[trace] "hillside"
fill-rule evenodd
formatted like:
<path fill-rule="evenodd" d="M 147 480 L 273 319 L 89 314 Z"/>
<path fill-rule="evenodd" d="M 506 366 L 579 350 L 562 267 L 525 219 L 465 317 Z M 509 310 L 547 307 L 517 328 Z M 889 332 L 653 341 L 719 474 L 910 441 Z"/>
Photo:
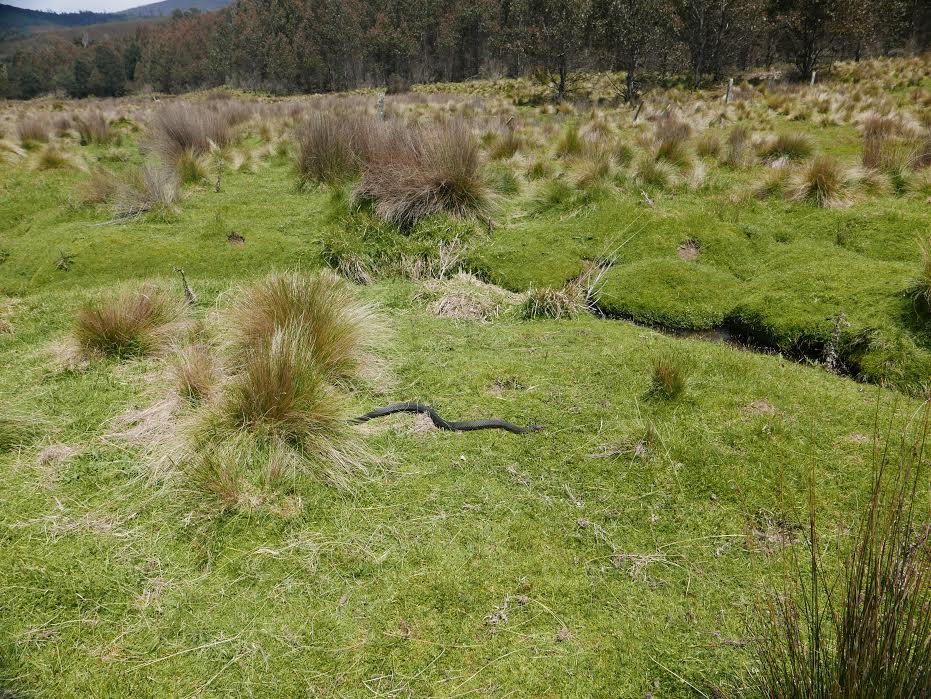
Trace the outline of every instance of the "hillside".
<path fill-rule="evenodd" d="M 81 12 L 69 13 L 60 13 L 30 10 L 0 3 L 0 39 L 28 33 L 37 29 L 75 27 L 124 20 L 126 15 L 114 13 Z"/>
<path fill-rule="evenodd" d="M 0 41 L 25 37 L 38 33 L 44 33 L 57 30 L 89 27 L 93 26 L 99 34 L 101 26 L 136 19 L 155 17 L 168 17 L 176 10 L 189 10 L 194 9 L 204 12 L 214 11 L 229 5 L 232 0 L 163 0 L 159 2 L 133 7 L 118 13 L 79 12 L 69 13 L 60 13 L 25 9 L 5 4 L 0 4 Z"/>

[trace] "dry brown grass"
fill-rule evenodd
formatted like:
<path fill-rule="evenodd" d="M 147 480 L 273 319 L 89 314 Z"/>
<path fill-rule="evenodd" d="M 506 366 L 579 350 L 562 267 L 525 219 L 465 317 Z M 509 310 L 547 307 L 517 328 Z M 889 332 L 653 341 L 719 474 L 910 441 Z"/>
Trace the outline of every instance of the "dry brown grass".
<path fill-rule="evenodd" d="M 330 184 L 347 180 L 357 176 L 378 134 L 378 124 L 372 120 L 364 117 L 347 116 L 318 111 L 313 113 L 294 130 L 298 148 L 297 169 L 301 183 L 326 183 Z"/>
<path fill-rule="evenodd" d="M 121 181 L 109 171 L 101 169 L 94 169 L 89 177 L 78 185 L 75 190 L 75 197 L 78 203 L 84 205 L 92 205 L 101 204 L 111 201 L 119 189 Z"/>
<path fill-rule="evenodd" d="M 441 213 L 460 218 L 474 216 L 486 220 L 490 211 L 491 193 L 483 175 L 479 145 L 467 127 L 457 121 L 432 127 L 411 127 L 386 139 L 372 156 L 354 193 L 356 201 L 371 202 L 377 214 L 387 221 L 403 226 L 410 226 L 426 216 Z"/>
<path fill-rule="evenodd" d="M 113 211 L 116 219 L 128 219 L 154 210 L 171 211 L 180 196 L 180 181 L 177 171 L 164 165 L 158 164 L 146 164 L 130 173 L 119 185 L 113 197 Z"/>
<path fill-rule="evenodd" d="M 206 399 L 219 381 L 220 377 L 219 370 L 210 347 L 202 342 L 183 347 L 173 358 L 172 371 L 178 393 L 183 397 L 194 402 Z"/>
<path fill-rule="evenodd" d="M 91 144 L 100 145 L 108 144 L 114 140 L 115 134 L 111 128 L 109 120 L 102 112 L 94 110 L 77 116 L 74 120 L 75 126 L 79 134 L 81 145 L 87 145 Z"/>
<path fill-rule="evenodd" d="M 692 132 L 691 127 L 679 118 L 678 114 L 673 111 L 668 111 L 657 119 L 654 130 L 655 154 L 656 160 L 663 160 L 678 166 L 685 166 L 689 164 L 690 160 L 689 143 Z"/>
<path fill-rule="evenodd" d="M 27 114 L 19 120 L 16 129 L 17 136 L 21 144 L 26 145 L 40 143 L 48 143 L 51 137 L 51 125 L 48 120 L 44 115 L 32 114 Z"/>
<path fill-rule="evenodd" d="M 221 148 L 230 145 L 234 139 L 233 125 L 237 116 L 235 111 L 178 100 L 161 107 L 152 117 L 147 147 L 165 163 L 176 163 L 187 153 L 198 155 L 209 154 L 212 143 Z"/>

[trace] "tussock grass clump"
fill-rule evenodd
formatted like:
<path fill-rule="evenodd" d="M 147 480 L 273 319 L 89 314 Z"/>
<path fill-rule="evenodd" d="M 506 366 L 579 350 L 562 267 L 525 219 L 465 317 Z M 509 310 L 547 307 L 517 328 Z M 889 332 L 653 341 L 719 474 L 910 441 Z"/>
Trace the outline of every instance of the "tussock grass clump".
<path fill-rule="evenodd" d="M 280 436 L 305 441 L 330 431 L 342 433 L 345 421 L 343 411 L 335 394 L 326 382 L 326 373 L 316 353 L 315 338 L 297 322 L 286 326 L 275 328 L 270 337 L 260 345 L 251 347 L 238 354 L 241 364 L 238 372 L 225 387 L 219 411 L 235 429 L 267 430 Z"/>
<path fill-rule="evenodd" d="M 216 391 L 201 387 L 201 395 L 210 395 L 191 428 L 193 454 L 189 466 L 193 477 L 215 496 L 226 493 L 223 499 L 233 503 L 249 480 L 252 487 L 269 488 L 282 477 L 295 477 L 308 472 L 320 472 L 330 483 L 351 488 L 353 476 L 362 471 L 365 453 L 349 423 L 345 397 L 341 391 L 347 379 L 371 372 L 375 362 L 367 352 L 381 333 L 370 308 L 353 300 L 347 284 L 330 272 L 313 275 L 294 273 L 272 275 L 241 291 L 229 312 L 229 374 Z M 197 383 L 208 373 L 198 358 Z M 221 455 L 220 471 L 211 458 Z"/>
<path fill-rule="evenodd" d="M 917 309 L 924 313 L 931 311 L 931 239 L 925 239 L 918 242 L 921 259 L 921 264 L 918 276 L 914 279 L 907 292 L 908 295 L 916 305 Z"/>
<path fill-rule="evenodd" d="M 177 390 L 182 397 L 193 402 L 201 401 L 207 398 L 219 380 L 219 370 L 210 347 L 201 343 L 184 346 L 173 358 L 171 368 Z"/>
<path fill-rule="evenodd" d="M 207 157 L 203 155 L 199 155 L 192 151 L 186 151 L 180 155 L 177 164 L 177 170 L 180 181 L 186 184 L 194 184 L 199 183 L 207 179 L 209 175 L 208 161 Z"/>
<path fill-rule="evenodd" d="M 903 435 L 898 445 L 888 443 L 874 449 L 873 477 L 869 498 L 838 573 L 829 576 L 824 561 L 828 549 L 820 542 L 816 516 L 815 473 L 811 473 L 809 511 L 809 555 L 804 563 L 793 553 L 790 562 L 793 572 L 787 579 L 785 588 L 770 596 L 758 615 L 755 649 L 760 670 L 754 681 L 763 697 L 832 699 L 836 697 L 924 697 L 931 689 L 931 535 L 927 520 L 926 466 L 923 458 L 928 429 L 928 409 L 926 405 L 916 433 Z"/>
<path fill-rule="evenodd" d="M 793 199 L 810 201 L 821 207 L 833 207 L 845 205 L 845 195 L 849 187 L 851 179 L 848 172 L 838 160 L 830 156 L 822 155 L 815 158 L 797 174 L 794 190 L 791 195 Z"/>
<path fill-rule="evenodd" d="M 540 182 L 530 194 L 527 201 L 527 211 L 532 216 L 541 216 L 549 213 L 578 214 L 589 207 L 609 192 L 602 182 L 583 179 L 575 185 L 564 177 L 557 177 Z"/>
<path fill-rule="evenodd" d="M 4 138 L 0 138 L 0 162 L 9 163 L 16 162 L 26 154 L 25 150 L 14 143 Z"/>
<path fill-rule="evenodd" d="M 430 215 L 444 213 L 457 218 L 475 217 L 486 220 L 490 212 L 491 194 L 483 175 L 479 144 L 460 120 L 430 128 L 411 128 L 405 138 L 388 138 L 378 149 L 364 169 L 362 179 L 353 194 L 357 201 L 371 203 L 379 216 L 388 222 L 407 227 Z"/>
<path fill-rule="evenodd" d="M 42 115 L 29 114 L 20 119 L 17 125 L 16 130 L 17 136 L 20 142 L 25 148 L 35 144 L 48 143 L 51 137 L 51 126 L 47 118 Z"/>
<path fill-rule="evenodd" d="M 355 300 L 347 283 L 332 272 L 321 272 L 315 275 L 288 273 L 272 275 L 246 288 L 241 292 L 231 313 L 231 342 L 236 357 L 242 357 L 264 346 L 278 329 L 288 327 L 291 333 L 301 332 L 306 336 L 299 348 L 309 352 L 323 377 L 331 381 L 352 378 L 371 361 L 370 349 L 382 336 L 372 308 Z"/>
<path fill-rule="evenodd" d="M 79 184 L 75 190 L 75 196 L 78 203 L 82 205 L 89 205 L 102 204 L 112 200 L 120 186 L 120 180 L 109 171 L 102 169 L 94 169 L 88 178 Z"/>
<path fill-rule="evenodd" d="M 340 116 L 326 112 L 314 112 L 295 129 L 295 138 L 298 146 L 297 169 L 301 184 L 318 183 L 334 184 L 356 177 L 378 134 L 377 124 L 372 120 L 355 117 Z"/>
<path fill-rule="evenodd" d="M 765 142 L 758 151 L 760 157 L 766 160 L 773 161 L 784 158 L 788 160 L 803 160 L 811 156 L 814 150 L 814 146 L 809 138 L 803 134 L 784 132 Z"/>
<path fill-rule="evenodd" d="M 752 164 L 751 137 L 751 132 L 746 126 L 738 125 L 731 129 L 725 142 L 724 151 L 722 162 L 727 166 L 738 169 L 748 167 Z"/>
<path fill-rule="evenodd" d="M 80 137 L 81 145 L 106 145 L 113 141 L 116 133 L 111 129 L 109 120 L 101 111 L 91 111 L 80 115 L 75 118 L 74 123 Z"/>
<path fill-rule="evenodd" d="M 557 155 L 564 157 L 576 156 L 581 154 L 585 147 L 585 143 L 580 133 L 578 125 L 574 122 L 570 122 L 565 128 L 556 146 L 556 151 Z"/>
<path fill-rule="evenodd" d="M 198 155 L 206 155 L 211 149 L 211 143 L 222 149 L 231 144 L 234 138 L 232 126 L 237 116 L 234 112 L 178 100 L 161 107 L 152 117 L 150 129 L 148 148 L 165 163 L 176 163 L 187 153 Z"/>
<path fill-rule="evenodd" d="M 35 165 L 37 169 L 42 170 L 62 169 L 76 167 L 78 167 L 71 155 L 54 144 L 48 144 L 37 153 Z"/>
<path fill-rule="evenodd" d="M 701 157 L 718 158 L 722 151 L 722 144 L 720 138 L 715 134 L 709 132 L 705 132 L 696 139 L 695 145 L 696 153 Z"/>
<path fill-rule="evenodd" d="M 578 317 L 588 312 L 589 308 L 587 299 L 583 289 L 579 286 L 571 284 L 561 289 L 554 289 L 546 287 L 531 288 L 525 293 L 523 302 L 517 307 L 516 311 L 519 318 L 527 320 L 546 319 L 568 319 Z"/>
<path fill-rule="evenodd" d="M 177 171 L 161 164 L 147 164 L 129 173 L 125 180 L 121 182 L 113 196 L 113 207 L 115 219 L 133 218 L 147 212 L 158 211 L 171 212 L 180 195 L 180 181 Z"/>
<path fill-rule="evenodd" d="M 638 163 L 635 170 L 635 176 L 640 183 L 646 186 L 655 188 L 659 190 L 667 190 L 673 187 L 676 183 L 678 174 L 675 169 L 670 163 L 663 161 L 658 161 L 651 158 L 642 158 Z"/>
<path fill-rule="evenodd" d="M 489 152 L 489 157 L 493 160 L 502 160 L 512 158 L 523 146 L 523 141 L 513 128 L 506 128 L 500 138 L 493 143 Z"/>
<path fill-rule="evenodd" d="M 683 363 L 673 356 L 664 355 L 654 358 L 650 394 L 663 399 L 673 400 L 682 396 L 686 392 L 688 377 L 688 369 Z"/>
<path fill-rule="evenodd" d="M 903 129 L 900 121 L 892 117 L 879 115 L 872 115 L 864 122 L 863 147 L 862 163 L 864 167 L 872 169 L 886 169 L 890 164 L 891 159 L 898 148 L 896 142 L 902 134 Z"/>
<path fill-rule="evenodd" d="M 148 356 L 157 354 L 166 348 L 178 330 L 183 314 L 183 307 L 166 293 L 153 286 L 146 286 L 139 290 L 127 292 L 119 296 L 87 305 L 79 310 L 72 334 L 81 355 L 86 359 L 101 356 L 115 357 Z"/>
<path fill-rule="evenodd" d="M 683 167 L 688 165 L 691 158 L 688 146 L 692 132 L 691 127 L 679 118 L 676 113 L 669 111 L 660 117 L 656 122 L 654 130 L 655 152 L 655 159 L 665 161 Z"/>

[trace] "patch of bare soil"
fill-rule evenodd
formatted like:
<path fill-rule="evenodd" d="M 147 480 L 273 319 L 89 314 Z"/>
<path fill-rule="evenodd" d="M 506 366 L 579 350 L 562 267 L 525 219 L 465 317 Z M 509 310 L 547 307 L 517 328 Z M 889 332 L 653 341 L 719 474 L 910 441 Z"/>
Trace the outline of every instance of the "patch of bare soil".
<path fill-rule="evenodd" d="M 697 241 L 690 239 L 683 242 L 677 249 L 677 256 L 682 260 L 688 262 L 694 261 L 698 259 L 700 254 L 700 246 Z"/>

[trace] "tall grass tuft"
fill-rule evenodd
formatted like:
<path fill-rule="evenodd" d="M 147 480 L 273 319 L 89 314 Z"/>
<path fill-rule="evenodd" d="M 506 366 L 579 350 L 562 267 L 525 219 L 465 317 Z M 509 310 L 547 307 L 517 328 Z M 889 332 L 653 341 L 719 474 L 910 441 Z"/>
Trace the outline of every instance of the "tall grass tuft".
<path fill-rule="evenodd" d="M 907 292 L 910 297 L 916 305 L 916 309 L 924 313 L 931 311 L 931 239 L 919 240 L 919 247 L 921 258 L 921 267 L 918 275 L 913 281 Z"/>
<path fill-rule="evenodd" d="M 682 363 L 672 356 L 659 356 L 654 359 L 651 387 L 651 394 L 664 399 L 673 400 L 682 396 L 686 391 L 688 376 L 688 370 Z"/>
<path fill-rule="evenodd" d="M 110 123 L 106 116 L 102 112 L 94 110 L 77 116 L 74 120 L 75 126 L 79 134 L 81 145 L 106 145 L 114 140 L 115 134 L 111 128 Z"/>
<path fill-rule="evenodd" d="M 88 178 L 79 184 L 75 190 L 75 196 L 78 203 L 86 205 L 102 204 L 112 200 L 120 185 L 120 181 L 109 171 L 102 169 L 94 169 Z"/>
<path fill-rule="evenodd" d="M 895 143 L 901 134 L 902 128 L 901 123 L 893 117 L 877 115 L 873 115 L 868 118 L 864 124 L 863 149 L 862 162 L 864 167 L 872 169 L 884 169 L 888 167 L 893 151 L 897 150 Z"/>
<path fill-rule="evenodd" d="M 674 112 L 670 111 L 660 117 L 656 122 L 654 131 L 655 151 L 655 160 L 662 160 L 681 167 L 688 165 L 690 161 L 690 155 L 688 146 L 692 131 L 691 127 L 683 121 Z"/>
<path fill-rule="evenodd" d="M 146 164 L 138 169 L 130 172 L 117 188 L 113 196 L 113 210 L 116 219 L 128 219 L 154 210 L 170 211 L 180 196 L 180 183 L 178 171 L 161 164 Z"/>
<path fill-rule="evenodd" d="M 356 201 L 370 202 L 379 216 L 392 223 L 407 227 L 432 214 L 444 213 L 457 218 L 476 217 L 486 220 L 490 213 L 491 193 L 483 174 L 479 144 L 461 120 L 428 128 L 411 128 L 406 134 L 400 131 L 391 138 L 386 138 L 373 155 L 363 171 L 362 179 L 354 191 Z"/>
<path fill-rule="evenodd" d="M 195 343 L 182 348 L 173 358 L 171 369 L 179 395 L 188 400 L 194 402 L 205 400 L 219 382 L 219 370 L 209 346 L 201 343 Z"/>
<path fill-rule="evenodd" d="M 222 149 L 233 142 L 234 133 L 232 128 L 239 116 L 235 111 L 213 106 L 201 105 L 179 100 L 163 106 L 153 115 L 150 128 L 148 147 L 159 159 L 166 163 L 176 163 L 187 153 L 198 155 L 206 155 L 211 150 L 211 142 Z"/>
<path fill-rule="evenodd" d="M 146 286 L 139 290 L 125 293 L 117 297 L 87 305 L 79 309 L 73 331 L 73 337 L 82 356 L 89 359 L 97 356 L 124 357 L 154 355 L 165 349 L 179 328 L 183 315 L 183 308 L 180 303 L 155 287 Z"/>
<path fill-rule="evenodd" d="M 20 119 L 16 128 L 16 132 L 19 140 L 22 145 L 27 146 L 40 143 L 48 143 L 51 136 L 51 126 L 47 118 L 41 115 L 29 114 Z"/>
<path fill-rule="evenodd" d="M 759 672 L 756 683 L 762 696 L 773 699 L 828 699 L 852 697 L 926 697 L 931 695 L 931 529 L 928 523 L 926 465 L 923 459 L 928 427 L 928 408 L 926 404 L 918 429 L 903 435 L 896 446 L 888 436 L 885 445 L 875 445 L 872 482 L 869 499 L 838 574 L 827 574 L 816 519 L 814 473 L 811 478 L 808 527 L 810 552 L 804 564 L 793 556 L 791 566 L 794 571 L 784 590 L 772 595 L 759 616 L 756 649 Z"/>
<path fill-rule="evenodd" d="M 787 132 L 783 132 L 763 144 L 757 153 L 765 160 L 774 161 L 783 158 L 787 160 L 803 160 L 811 156 L 814 150 L 811 140 L 803 134 Z"/>
<path fill-rule="evenodd" d="M 266 345 L 279 329 L 288 327 L 291 334 L 299 332 L 305 336 L 300 346 L 313 356 L 318 371 L 326 380 L 335 381 L 351 378 L 359 374 L 371 360 L 370 350 L 381 338 L 381 330 L 371 307 L 355 300 L 347 283 L 332 272 L 325 271 L 312 275 L 288 273 L 271 275 L 244 289 L 239 295 L 231 312 L 231 342 L 236 358 L 243 358 Z"/>
<path fill-rule="evenodd" d="M 751 137 L 751 132 L 747 127 L 740 125 L 733 127 L 725 142 L 722 162 L 730 167 L 738 169 L 748 167 L 752 164 Z"/>
<path fill-rule="evenodd" d="M 294 130 L 298 147 L 297 168 L 301 186 L 311 183 L 337 183 L 353 178 L 359 174 L 365 154 L 374 135 L 368 132 L 376 130 L 375 122 L 357 117 L 346 117 L 324 112 L 314 112 Z"/>
<path fill-rule="evenodd" d="M 814 159 L 799 172 L 792 198 L 799 200 L 808 200 L 822 207 L 842 206 L 845 202 L 845 196 L 850 184 L 850 177 L 843 165 L 836 159 L 830 156 L 822 155 Z"/>
<path fill-rule="evenodd" d="M 370 309 L 354 301 L 346 284 L 330 272 L 309 276 L 295 273 L 271 276 L 242 291 L 230 312 L 231 332 L 230 375 L 208 403 L 194 427 L 195 463 L 220 445 L 237 445 L 228 458 L 264 471 L 263 482 L 272 471 L 294 475 L 319 470 L 333 484 L 350 488 L 352 476 L 361 470 L 365 452 L 347 422 L 346 402 L 339 389 L 344 380 L 371 370 L 373 362 L 366 352 L 380 332 Z"/>
<path fill-rule="evenodd" d="M 517 310 L 518 317 L 526 320 L 549 319 L 566 319 L 578 317 L 587 313 L 589 309 L 588 302 L 583 289 L 575 285 L 569 285 L 561 289 L 554 289 L 546 287 L 536 287 L 529 289 Z"/>

